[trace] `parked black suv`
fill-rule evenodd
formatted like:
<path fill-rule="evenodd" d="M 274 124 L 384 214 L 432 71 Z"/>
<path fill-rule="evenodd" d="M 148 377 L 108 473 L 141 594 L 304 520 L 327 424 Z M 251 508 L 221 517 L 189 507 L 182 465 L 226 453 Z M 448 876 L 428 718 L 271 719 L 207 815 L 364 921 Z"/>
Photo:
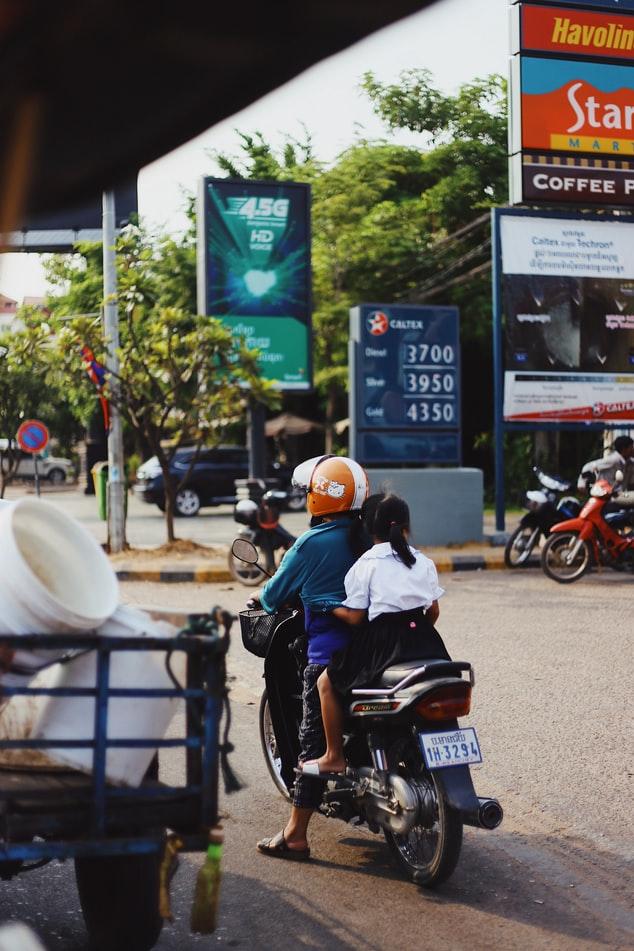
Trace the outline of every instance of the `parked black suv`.
<path fill-rule="evenodd" d="M 233 504 L 236 500 L 235 479 L 246 479 L 248 475 L 248 452 L 244 447 L 220 446 L 201 450 L 184 487 L 179 490 L 176 497 L 176 514 L 185 518 L 197 515 L 201 507 L 218 505 L 224 503 Z M 139 467 L 134 492 L 143 501 L 154 504 L 164 511 L 164 484 L 162 472 L 156 457 L 152 457 Z M 193 447 L 184 447 L 176 451 L 170 468 L 179 483 L 187 472 L 196 451 Z M 290 488 L 292 469 L 276 462 L 268 466 L 267 477 L 277 479 L 281 489 Z M 303 507 L 305 500 L 301 493 L 289 497 L 288 507 L 298 511 Z"/>

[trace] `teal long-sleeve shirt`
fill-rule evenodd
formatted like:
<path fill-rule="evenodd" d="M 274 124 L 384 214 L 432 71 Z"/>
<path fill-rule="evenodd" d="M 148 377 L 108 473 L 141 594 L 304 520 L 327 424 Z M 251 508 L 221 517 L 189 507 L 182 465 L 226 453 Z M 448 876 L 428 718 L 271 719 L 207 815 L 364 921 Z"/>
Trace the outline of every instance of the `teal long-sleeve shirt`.
<path fill-rule="evenodd" d="M 348 539 L 349 520 L 346 518 L 320 524 L 304 533 L 286 553 L 275 576 L 267 582 L 262 591 L 261 604 L 268 613 L 273 613 L 298 594 L 306 608 L 315 612 L 323 611 L 340 604 L 345 598 L 344 577 L 356 559 L 352 552 Z"/>

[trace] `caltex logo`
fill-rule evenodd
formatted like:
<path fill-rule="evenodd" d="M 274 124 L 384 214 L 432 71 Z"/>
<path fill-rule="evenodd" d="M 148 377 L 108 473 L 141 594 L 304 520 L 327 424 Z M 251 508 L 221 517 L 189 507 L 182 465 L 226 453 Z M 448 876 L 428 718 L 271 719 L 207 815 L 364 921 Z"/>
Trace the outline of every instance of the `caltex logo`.
<path fill-rule="evenodd" d="M 375 336 L 379 336 L 385 334 L 389 328 L 389 319 L 385 313 L 377 310 L 370 313 L 367 318 L 367 326 L 370 333 Z"/>

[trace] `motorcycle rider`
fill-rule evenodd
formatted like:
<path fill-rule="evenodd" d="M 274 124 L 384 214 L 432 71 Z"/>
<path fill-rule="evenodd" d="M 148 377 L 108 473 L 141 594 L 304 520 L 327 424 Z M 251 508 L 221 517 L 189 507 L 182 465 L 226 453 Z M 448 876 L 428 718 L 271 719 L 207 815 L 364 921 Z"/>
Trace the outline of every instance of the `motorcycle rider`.
<path fill-rule="evenodd" d="M 347 457 L 324 456 L 311 459 L 297 467 L 293 475 L 293 483 L 306 489 L 308 510 L 311 516 L 311 526 L 286 553 L 275 576 L 270 579 L 256 598 L 267 613 L 273 613 L 298 594 L 304 605 L 306 632 L 308 636 L 308 662 L 304 671 L 303 700 L 303 716 L 300 732 L 300 763 L 321 756 L 326 749 L 317 680 L 330 662 L 334 653 L 348 644 L 351 628 L 329 612 L 345 598 L 344 577 L 356 560 L 370 545 L 361 520 L 361 509 L 369 493 L 368 476 L 359 464 Z M 313 813 L 320 804 L 324 785 L 319 779 L 299 775 L 295 784 L 291 814 L 285 828 L 275 836 L 258 841 L 257 848 L 262 854 L 303 861 L 311 856 L 307 840 L 307 829 Z"/>
<path fill-rule="evenodd" d="M 577 486 L 580 491 L 586 491 L 592 476 L 596 478 L 604 479 L 612 485 L 616 483 L 616 472 L 621 471 L 623 475 L 622 487 L 618 497 L 619 507 L 634 507 L 634 440 L 628 436 L 619 436 L 614 441 L 612 451 L 606 453 L 603 457 L 590 461 L 584 465 L 579 476 Z"/>
<path fill-rule="evenodd" d="M 375 544 L 352 566 L 345 579 L 346 601 L 332 612 L 352 625 L 368 624 L 356 632 L 346 650 L 337 656 L 318 681 L 327 746 L 324 757 L 302 765 L 303 774 L 343 773 L 346 767 L 343 744 L 344 700 L 350 690 L 372 683 L 388 667 L 411 660 L 432 659 L 450 659 L 442 639 L 434 627 L 439 615 L 438 599 L 444 594 L 433 561 L 409 545 L 410 513 L 406 502 L 393 494 L 382 497 L 372 515 L 369 529 Z"/>

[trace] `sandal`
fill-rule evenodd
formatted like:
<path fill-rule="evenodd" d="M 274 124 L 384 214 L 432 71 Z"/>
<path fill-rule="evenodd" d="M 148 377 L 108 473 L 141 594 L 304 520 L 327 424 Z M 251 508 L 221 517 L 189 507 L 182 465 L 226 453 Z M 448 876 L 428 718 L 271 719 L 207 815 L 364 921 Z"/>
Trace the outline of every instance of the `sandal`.
<path fill-rule="evenodd" d="M 340 771 L 320 771 L 318 760 L 310 760 L 302 763 L 300 767 L 296 770 L 298 774 L 316 778 L 327 779 L 340 778 L 345 776 L 346 772 L 345 768 Z"/>
<path fill-rule="evenodd" d="M 259 852 L 272 857 L 276 857 L 293 861 L 307 861 L 310 857 L 310 849 L 291 849 L 285 839 L 283 830 L 275 836 L 271 838 L 266 838 L 259 841 L 256 847 Z"/>

